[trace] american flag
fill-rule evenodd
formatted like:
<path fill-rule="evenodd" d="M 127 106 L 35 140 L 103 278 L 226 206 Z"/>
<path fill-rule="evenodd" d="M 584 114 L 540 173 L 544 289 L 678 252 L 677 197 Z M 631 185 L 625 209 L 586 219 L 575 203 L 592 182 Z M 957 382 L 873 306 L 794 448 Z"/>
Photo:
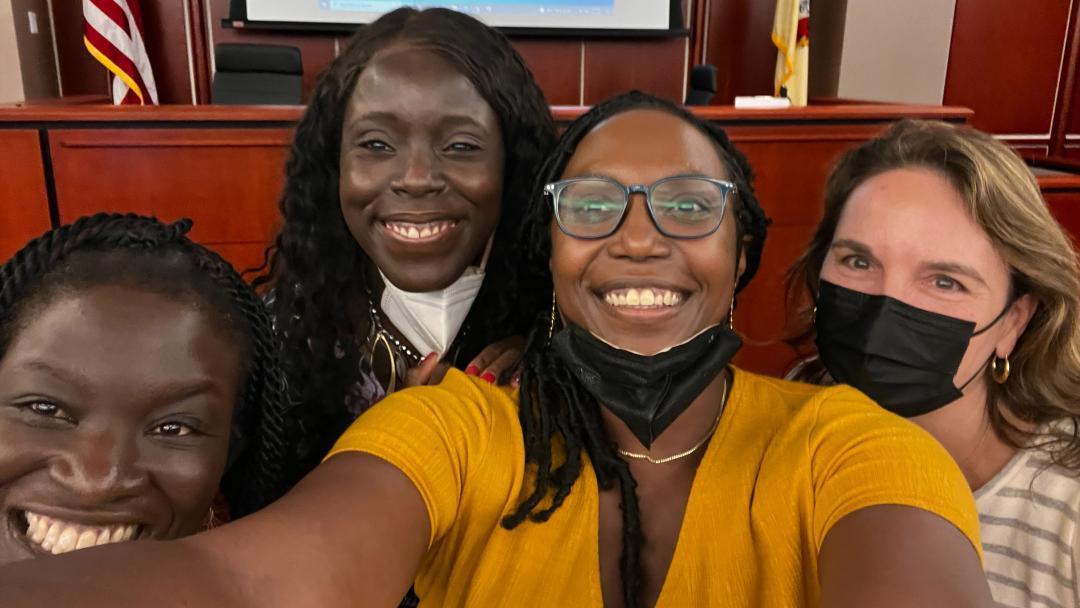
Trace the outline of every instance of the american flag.
<path fill-rule="evenodd" d="M 114 104 L 158 104 L 158 97 L 153 74 L 144 42 L 139 0 L 83 0 L 84 24 L 84 43 L 88 51 L 113 74 L 112 95 Z"/>

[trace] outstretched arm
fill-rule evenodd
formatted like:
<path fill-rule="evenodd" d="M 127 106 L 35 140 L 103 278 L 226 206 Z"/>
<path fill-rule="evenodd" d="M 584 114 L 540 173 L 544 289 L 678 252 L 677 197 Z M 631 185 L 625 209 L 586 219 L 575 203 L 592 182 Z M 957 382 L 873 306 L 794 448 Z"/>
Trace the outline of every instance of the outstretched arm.
<path fill-rule="evenodd" d="M 262 511 L 241 520 L 183 540 L 164 542 L 146 541 L 116 544 L 0 567 L 0 606 L 7 608 L 38 608 L 42 606 L 80 606 L 88 608 L 115 608 L 119 606 L 214 606 L 244 608 L 315 606 L 395 607 L 408 589 L 429 542 L 430 524 L 425 506 L 418 491 L 404 474 L 381 459 L 361 453 L 344 453 L 327 460 L 282 499 Z"/>

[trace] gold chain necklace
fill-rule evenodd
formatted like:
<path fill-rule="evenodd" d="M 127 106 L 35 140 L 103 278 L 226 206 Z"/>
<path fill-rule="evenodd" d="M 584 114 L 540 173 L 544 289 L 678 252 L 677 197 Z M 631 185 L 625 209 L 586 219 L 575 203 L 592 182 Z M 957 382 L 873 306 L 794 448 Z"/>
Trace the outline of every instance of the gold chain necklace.
<path fill-rule="evenodd" d="M 723 384 L 723 397 L 716 418 L 707 433 L 694 445 L 690 448 L 684 451 L 661 458 L 655 459 L 648 454 L 631 452 L 621 449 L 616 450 L 621 456 L 633 459 L 644 460 L 656 465 L 668 463 L 688 456 L 694 453 L 712 437 L 718 427 L 721 417 L 726 406 L 727 394 L 727 378 L 725 374 Z"/>

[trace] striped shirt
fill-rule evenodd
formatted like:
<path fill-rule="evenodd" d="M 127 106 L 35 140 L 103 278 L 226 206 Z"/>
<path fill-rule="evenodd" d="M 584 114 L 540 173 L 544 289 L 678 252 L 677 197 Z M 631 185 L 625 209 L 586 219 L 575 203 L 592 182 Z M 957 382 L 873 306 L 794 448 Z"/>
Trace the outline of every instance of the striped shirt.
<path fill-rule="evenodd" d="M 1030 449 L 1020 451 L 992 480 L 974 493 L 980 519 L 986 573 L 997 606 L 1013 608 L 1039 607 L 1056 608 L 1080 608 L 1080 596 L 1077 592 L 1080 506 L 1080 479 L 1050 462 L 1045 452 Z"/>

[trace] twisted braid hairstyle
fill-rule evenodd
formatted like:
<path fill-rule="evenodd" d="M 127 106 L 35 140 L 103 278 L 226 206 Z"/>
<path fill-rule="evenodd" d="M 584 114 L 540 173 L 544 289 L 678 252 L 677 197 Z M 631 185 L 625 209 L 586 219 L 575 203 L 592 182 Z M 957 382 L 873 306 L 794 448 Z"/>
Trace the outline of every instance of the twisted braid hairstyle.
<path fill-rule="evenodd" d="M 555 141 L 554 125 L 544 97 L 525 64 L 502 34 L 463 14 L 444 9 L 417 10 L 403 7 L 360 29 L 320 79 L 307 110 L 299 123 L 286 168 L 286 184 L 279 204 L 284 224 L 267 254 L 268 268 L 255 282 L 256 288 L 273 290 L 272 315 L 286 342 L 286 365 L 298 405 L 295 409 L 295 480 L 313 467 L 352 420 L 344 405 L 347 392 L 362 378 L 358 372 L 362 356 L 360 343 L 368 334 L 368 297 L 365 276 L 369 258 L 348 232 L 339 203 L 339 156 L 346 108 L 360 74 L 378 51 L 394 43 L 412 44 L 441 56 L 470 80 L 497 116 L 505 145 L 504 180 L 501 220 L 495 232 L 487 278 L 451 351 L 458 366 L 468 361 L 485 346 L 510 335 L 525 335 L 534 312 L 518 304 L 517 295 L 534 287 L 515 278 L 520 266 L 513 235 L 525 212 L 533 173 Z"/>
<path fill-rule="evenodd" d="M 279 497 L 284 464 L 283 411 L 286 404 L 284 377 L 279 360 L 280 348 L 266 306 L 226 260 L 186 238 L 193 222 L 186 219 L 167 225 L 153 218 L 127 214 L 100 214 L 81 218 L 34 239 L 0 267 L 0 360 L 29 318 L 59 296 L 101 285 L 119 286 L 157 294 L 196 306 L 207 318 L 234 339 L 244 354 L 244 378 L 235 408 L 226 471 L 220 487 L 233 516 L 244 516 Z"/>
<path fill-rule="evenodd" d="M 640 563 L 643 540 L 635 482 L 627 462 L 618 456 L 615 447 L 603 428 L 599 405 L 548 345 L 553 320 L 547 313 L 537 318 L 526 347 L 520 401 L 520 416 L 527 461 L 536 467 L 533 488 L 519 503 L 515 512 L 503 519 L 502 525 L 509 530 L 526 521 L 543 522 L 562 504 L 582 471 L 583 453 L 587 454 L 601 489 L 611 489 L 618 483 L 623 524 L 623 549 L 620 565 L 625 602 L 628 607 L 639 606 L 641 585 Z M 697 128 L 712 141 L 738 191 L 734 209 L 740 243 L 746 257 L 746 268 L 736 287 L 736 293 L 748 284 L 758 268 L 769 221 L 754 195 L 750 165 L 721 128 L 706 122 L 663 99 L 634 91 L 599 104 L 569 126 L 556 148 L 539 170 L 532 204 L 525 219 L 521 239 L 527 253 L 528 273 L 533 283 L 545 285 L 548 298 L 552 292 L 552 279 L 549 268 L 552 209 L 541 193 L 544 184 L 559 179 L 581 140 L 603 121 L 623 112 L 641 109 L 658 110 L 672 114 Z M 564 452 L 559 459 L 552 456 L 556 450 Z"/>

